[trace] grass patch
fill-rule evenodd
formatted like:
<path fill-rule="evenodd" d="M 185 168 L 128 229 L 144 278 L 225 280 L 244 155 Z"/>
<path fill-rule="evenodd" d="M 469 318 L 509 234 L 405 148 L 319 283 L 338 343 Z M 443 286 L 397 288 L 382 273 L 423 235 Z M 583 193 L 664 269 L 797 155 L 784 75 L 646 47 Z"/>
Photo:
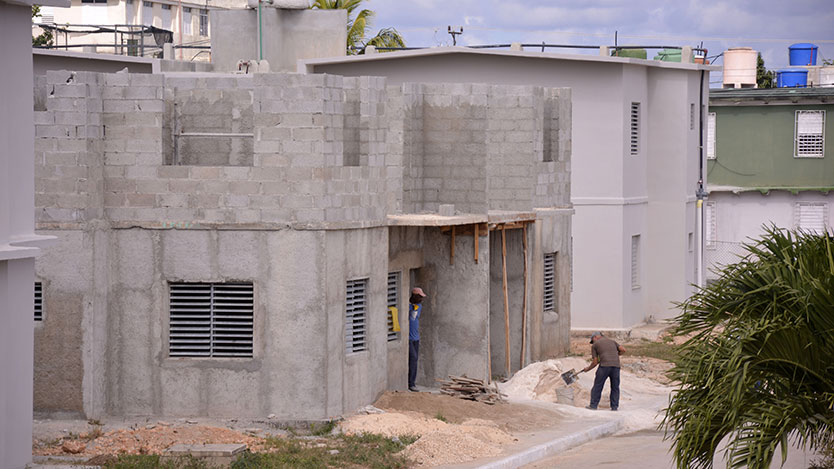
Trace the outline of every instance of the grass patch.
<path fill-rule="evenodd" d="M 676 361 L 678 357 L 677 352 L 678 346 L 670 341 L 655 342 L 642 339 L 641 341 L 632 343 L 625 346 L 628 355 L 635 356 L 656 358 L 672 362 Z"/>
<path fill-rule="evenodd" d="M 413 443 L 418 438 L 411 435 L 405 435 L 395 439 L 373 434 L 364 434 L 360 435 L 341 435 L 319 440 L 304 440 L 277 438 L 267 438 L 267 447 L 270 452 L 260 453 L 245 453 L 232 464 L 231 469 L 260 469 L 297 468 L 304 469 L 350 467 L 360 467 L 376 469 L 391 468 L 396 469 L 409 467 L 409 461 L 399 453 L 409 444 Z"/>
<path fill-rule="evenodd" d="M 213 466 L 208 465 L 205 461 L 188 456 L 162 461 L 159 455 L 123 455 L 116 457 L 108 457 L 103 460 L 98 459 L 88 461 L 88 463 L 94 463 L 101 466 L 106 469 L 213 469 Z"/>
<path fill-rule="evenodd" d="M 329 421 L 317 424 L 318 423 L 310 423 L 310 434 L 314 436 L 325 436 L 331 434 L 336 425 L 334 420 Z"/>
<path fill-rule="evenodd" d="M 435 416 L 436 419 L 441 421 L 445 423 L 448 423 L 448 421 L 439 411 Z"/>

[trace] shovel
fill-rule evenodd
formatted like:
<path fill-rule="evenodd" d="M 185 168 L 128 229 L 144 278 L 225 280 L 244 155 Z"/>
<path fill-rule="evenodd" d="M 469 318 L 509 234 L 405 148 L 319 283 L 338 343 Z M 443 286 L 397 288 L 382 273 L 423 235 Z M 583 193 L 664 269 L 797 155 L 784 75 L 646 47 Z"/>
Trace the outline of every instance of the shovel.
<path fill-rule="evenodd" d="M 571 384 L 578 379 L 578 374 L 581 373 L 585 372 L 585 370 L 583 370 L 577 373 L 574 368 L 570 370 L 561 374 L 561 378 L 565 381 L 566 385 L 570 385 Z"/>

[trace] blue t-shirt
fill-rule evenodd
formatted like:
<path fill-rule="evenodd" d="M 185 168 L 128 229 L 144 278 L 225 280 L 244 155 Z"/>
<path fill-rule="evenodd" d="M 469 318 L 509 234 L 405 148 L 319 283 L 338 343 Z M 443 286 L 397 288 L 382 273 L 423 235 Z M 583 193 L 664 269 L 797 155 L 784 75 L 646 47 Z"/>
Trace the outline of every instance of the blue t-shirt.
<path fill-rule="evenodd" d="M 419 326 L 419 321 L 422 309 L 422 304 L 409 304 L 409 341 L 420 341 Z"/>

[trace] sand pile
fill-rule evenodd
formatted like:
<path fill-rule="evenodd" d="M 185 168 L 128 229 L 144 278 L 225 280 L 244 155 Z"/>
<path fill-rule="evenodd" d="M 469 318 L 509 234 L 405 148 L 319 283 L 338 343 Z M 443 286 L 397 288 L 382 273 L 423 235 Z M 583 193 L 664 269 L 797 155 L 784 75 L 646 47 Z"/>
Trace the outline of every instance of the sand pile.
<path fill-rule="evenodd" d="M 418 440 L 406 448 L 403 453 L 410 459 L 422 465 L 441 465 L 462 463 L 479 458 L 494 456 L 500 454 L 504 445 L 511 443 L 516 440 L 511 435 L 500 429 L 495 422 L 479 419 L 468 419 L 459 424 L 447 423 L 435 418 L 429 418 L 417 412 L 406 411 L 401 413 L 394 412 L 372 415 L 358 415 L 348 418 L 339 425 L 346 434 L 369 433 L 381 434 L 390 437 L 408 435 L 419 436 Z"/>

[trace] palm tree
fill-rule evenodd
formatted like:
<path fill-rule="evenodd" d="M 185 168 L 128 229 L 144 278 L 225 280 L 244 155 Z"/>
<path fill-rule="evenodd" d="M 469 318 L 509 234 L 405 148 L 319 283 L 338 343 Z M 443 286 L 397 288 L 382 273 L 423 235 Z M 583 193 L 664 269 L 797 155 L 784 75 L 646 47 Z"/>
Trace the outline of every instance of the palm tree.
<path fill-rule="evenodd" d="M 682 347 L 671 376 L 681 383 L 667 407 L 663 424 L 673 444 L 677 468 L 712 468 L 714 454 L 723 440 L 727 440 L 726 457 L 733 467 L 768 468 L 779 444 L 783 463 L 786 458 L 789 440 L 813 451 L 834 444 L 834 235 L 783 231 L 771 225 L 759 240 L 745 245 L 746 255 L 736 263 L 723 268 L 717 281 L 698 292 L 681 305 L 676 333 L 693 335 Z"/>
<path fill-rule="evenodd" d="M 385 28 L 381 30 L 372 38 L 365 40 L 374 12 L 366 9 L 358 9 L 363 0 L 314 0 L 311 9 L 346 9 L 348 14 L 347 33 L 347 54 L 364 53 L 364 46 L 371 45 L 378 47 L 405 47 L 405 42 L 401 35 L 393 28 Z"/>

